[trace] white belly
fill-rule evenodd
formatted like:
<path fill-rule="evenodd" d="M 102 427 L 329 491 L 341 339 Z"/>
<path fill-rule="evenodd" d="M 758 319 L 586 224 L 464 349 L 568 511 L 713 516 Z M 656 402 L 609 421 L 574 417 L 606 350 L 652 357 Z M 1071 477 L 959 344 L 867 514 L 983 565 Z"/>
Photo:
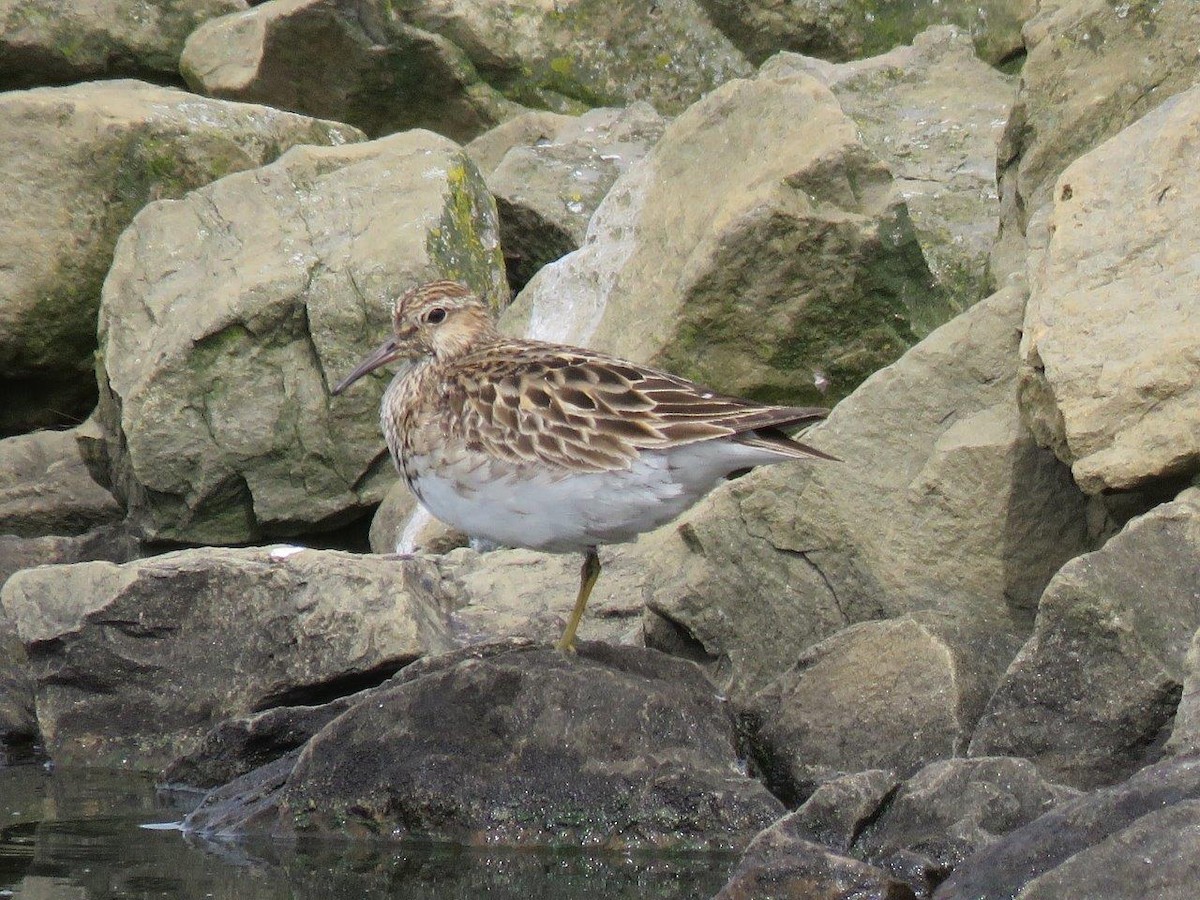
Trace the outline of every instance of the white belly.
<path fill-rule="evenodd" d="M 595 545 L 628 541 L 677 517 L 735 469 L 782 460 L 777 456 L 725 441 L 711 441 L 663 451 L 644 451 L 629 469 L 599 473 L 563 474 L 480 461 L 474 469 L 409 461 L 417 477 L 410 485 L 424 506 L 438 519 L 467 534 L 504 545 L 559 552 L 578 550 Z"/>

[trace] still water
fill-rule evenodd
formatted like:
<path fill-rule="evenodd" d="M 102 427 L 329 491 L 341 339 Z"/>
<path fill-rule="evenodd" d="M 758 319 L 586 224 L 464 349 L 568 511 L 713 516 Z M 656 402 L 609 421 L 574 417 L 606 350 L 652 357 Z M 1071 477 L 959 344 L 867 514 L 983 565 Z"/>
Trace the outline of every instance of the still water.
<path fill-rule="evenodd" d="M 123 773 L 88 770 L 48 772 L 37 764 L 0 768 L 0 900 L 107 900 L 111 898 L 183 898 L 187 900 L 274 900 L 278 898 L 412 898 L 416 900 L 474 900 L 481 897 L 521 900 L 583 900 L 589 898 L 709 898 L 719 890 L 736 859 L 725 855 L 643 855 L 537 851 L 478 851 L 437 844 L 377 844 L 328 841 L 293 850 L 263 842 L 212 845 L 174 830 L 146 829 L 147 824 L 179 821 L 187 810 L 176 800 L 158 795 L 150 778 Z"/>

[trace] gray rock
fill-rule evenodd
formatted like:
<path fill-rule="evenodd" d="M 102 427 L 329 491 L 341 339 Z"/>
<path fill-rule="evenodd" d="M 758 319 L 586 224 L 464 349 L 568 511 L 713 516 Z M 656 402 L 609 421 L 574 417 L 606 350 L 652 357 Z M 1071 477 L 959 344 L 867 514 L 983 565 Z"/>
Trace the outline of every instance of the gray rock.
<path fill-rule="evenodd" d="M 975 853 L 999 841 L 1004 835 L 1079 796 L 1077 791 L 1045 781 L 1029 761 L 1014 758 L 998 757 L 977 759 L 950 759 L 930 764 L 905 782 L 885 810 L 865 828 L 853 849 L 854 854 L 906 879 L 919 896 L 927 896 L 946 874 Z"/>
<path fill-rule="evenodd" d="M 1063 466 L 1022 428 L 1015 396 L 1016 353 L 1023 305 L 1020 293 L 1009 290 L 986 299 L 935 332 L 895 364 L 875 374 L 805 438 L 843 461 L 778 467 L 751 473 L 714 492 L 676 525 L 647 536 L 635 549 L 646 558 L 649 607 L 690 634 L 711 656 L 725 659 L 721 683 L 754 691 L 793 664 L 802 650 L 850 624 L 931 609 L 993 625 L 1001 642 L 1028 631 L 1041 589 L 1066 560 L 1094 547 L 1085 501 Z"/>
<path fill-rule="evenodd" d="M 714 21 L 753 62 L 760 62 L 779 50 L 795 51 L 839 62 L 880 53 L 907 42 L 920 32 L 934 25 L 956 25 L 970 32 L 980 55 L 991 64 L 1001 63 L 1021 52 L 1021 24 L 1031 14 L 1035 0 L 908 0 L 904 3 L 851 0 L 790 0 L 786 4 L 770 0 L 699 0 Z"/>
<path fill-rule="evenodd" d="M 541 110 L 533 110 L 521 114 L 507 120 L 482 134 L 465 145 L 466 150 L 485 177 L 491 174 L 509 152 L 517 148 L 530 147 L 553 141 L 558 132 L 578 117 Z"/>
<path fill-rule="evenodd" d="M 229 544 L 327 529 L 344 523 L 379 501 L 394 476 L 378 425 L 378 403 L 386 382 L 382 375 L 332 401 L 327 390 L 385 337 L 395 296 L 417 283 L 439 277 L 463 279 L 498 307 L 507 297 L 493 201 L 475 167 L 457 145 L 430 132 L 414 131 L 382 140 L 336 148 L 296 148 L 268 167 L 224 178 L 174 203 L 154 203 L 122 235 L 104 291 L 99 332 L 103 357 L 101 421 L 107 431 L 114 485 L 127 502 L 131 519 L 152 539 Z"/>
<path fill-rule="evenodd" d="M 1195 48 L 1200 42 L 1200 8 L 1191 0 L 1164 0 L 1152 3 L 1114 3 L 1107 0 L 1057 0 L 1041 3 L 1023 30 L 1028 56 L 1022 68 L 1018 97 L 998 152 L 1001 217 L 999 238 L 993 257 L 993 270 L 999 280 L 1026 271 L 1027 247 L 1039 253 L 1048 238 L 1046 220 L 1057 177 L 1074 160 L 1146 114 L 1169 97 L 1194 85 Z"/>
<path fill-rule="evenodd" d="M 38 736 L 33 679 L 29 671 L 27 657 L 13 624 L 0 607 L 0 769 L 5 765 L 5 748 L 31 744 Z"/>
<path fill-rule="evenodd" d="M 9 579 L 0 595 L 0 601 L 17 628 L 37 682 L 37 713 L 48 752 L 57 762 L 155 770 L 194 749 L 211 728 L 225 718 L 282 705 L 304 705 L 377 682 L 424 653 L 448 647 L 436 575 L 427 563 L 376 559 L 326 551 L 212 549 L 182 551 L 120 566 L 97 562 L 23 570 Z"/>
<path fill-rule="evenodd" d="M 1200 753 L 1200 628 L 1193 636 L 1184 661 L 1184 676 L 1180 702 L 1176 710 L 1170 738 L 1165 747 L 1169 753 L 1181 755 Z"/>
<path fill-rule="evenodd" d="M 970 746 L 971 755 L 1021 755 L 1033 760 L 1048 778 L 1083 787 L 1115 783 L 1159 757 L 1180 696 L 1189 644 L 1200 623 L 1200 489 L 1192 489 L 1132 522 L 1100 550 L 1072 560 L 1052 579 L 1040 602 L 1034 634 L 1015 659 L 990 702 Z"/>
<path fill-rule="evenodd" d="M 0 0 L 0 90 L 124 76 L 144 77 L 153 80 L 178 80 L 179 58 L 186 36 L 206 19 L 247 9 L 246 0 L 175 0 L 149 3 L 139 0 Z"/>
<path fill-rule="evenodd" d="M 1049 221 L 1050 240 L 1032 279 L 1022 341 L 1021 406 L 1037 438 L 1071 466 L 1075 481 L 1088 493 L 1128 490 L 1150 482 L 1200 472 L 1200 371 L 1194 355 L 1200 332 L 1200 307 L 1193 301 L 1200 291 L 1200 273 L 1195 264 L 1195 247 L 1200 240 L 1200 176 L 1190 153 L 1200 129 L 1200 86 L 1178 94 L 1066 168 L 1059 177 Z M 1196 34 L 1200 39 L 1200 10 L 1195 14 Z"/>
<path fill-rule="evenodd" d="M 963 625 L 928 611 L 901 618 L 853 625 L 803 652 L 795 665 L 753 696 L 746 711 L 752 755 L 774 792 L 790 803 L 808 796 L 822 782 L 841 773 L 886 768 L 906 777 L 932 761 L 963 754 L 977 719 L 1008 661 L 1019 647 L 1019 641 L 998 628 L 971 621 Z"/>
<path fill-rule="evenodd" d="M 142 555 L 143 546 L 124 524 L 98 527 L 81 535 L 67 536 L 49 535 L 38 537 L 21 537 L 13 535 L 0 535 L 0 588 L 11 575 L 20 570 L 37 566 L 93 561 L 120 563 L 128 562 Z"/>
<path fill-rule="evenodd" d="M 854 123 L 844 115 L 829 89 L 807 75 L 729 82 L 673 120 L 651 152 L 617 181 L 593 217 L 584 247 L 538 272 L 516 302 L 505 327 L 541 338 L 585 345 L 658 366 L 734 394 L 796 403 L 840 397 L 952 314 L 951 305 L 935 288 L 889 170 L 860 143 Z"/>
<path fill-rule="evenodd" d="M 131 81 L 105 81 L 67 87 L 8 92 L 0 95 L 0 219 L 5 222 L 5 239 L 0 245 L 0 389 L 6 400 L 0 407 L 0 435 L 77 422 L 95 407 L 96 310 L 117 237 L 141 207 L 151 200 L 174 198 L 229 173 L 265 164 L 293 145 L 342 143 L 362 138 L 356 129 L 264 108 L 207 100 L 184 92 Z"/>
<path fill-rule="evenodd" d="M 1197 840 L 1200 802 L 1200 756 L 1166 761 L 1142 770 L 1126 782 L 1079 797 L 1018 828 L 964 862 L 936 891 L 935 900 L 1000 900 L 1004 898 L 1115 898 L 1189 898 L 1195 894 L 1200 845 Z"/>
<path fill-rule="evenodd" d="M 952 27 L 939 27 L 917 34 L 912 43 L 877 57 L 836 65 L 813 58 L 784 53 L 771 58 L 760 70 L 760 76 L 805 70 L 828 84 L 845 112 L 857 123 L 866 146 L 889 166 L 903 196 L 927 262 L 939 285 L 963 309 L 989 293 L 988 261 L 997 232 L 999 213 L 995 165 L 996 148 L 1015 95 L 1015 80 L 986 65 L 975 55 L 969 35 Z"/>
<path fill-rule="evenodd" d="M 865 827 L 882 812 L 901 783 L 893 771 L 875 769 L 857 772 L 829 780 L 819 786 L 800 807 L 776 824 L 785 825 L 789 833 L 844 854 L 852 848 Z"/>
<path fill-rule="evenodd" d="M 94 481 L 85 462 L 73 431 L 43 431 L 0 440 L 0 535 L 31 537 L 50 535 L 77 535 L 97 527 L 114 523 L 123 517 L 123 511 L 111 493 Z"/>
<path fill-rule="evenodd" d="M 332 721 L 304 747 L 287 777 L 255 786 L 239 812 L 228 790 L 218 792 L 188 818 L 185 828 L 203 833 L 238 833 L 252 826 L 278 835 L 368 833 L 397 839 L 411 832 L 442 838 L 520 845 L 740 849 L 783 809 L 760 785 L 739 772 L 730 717 L 696 667 L 648 650 L 585 643 L 573 657 L 545 647 L 509 644 L 467 650 L 418 664 L 400 674 L 391 686 Z"/>

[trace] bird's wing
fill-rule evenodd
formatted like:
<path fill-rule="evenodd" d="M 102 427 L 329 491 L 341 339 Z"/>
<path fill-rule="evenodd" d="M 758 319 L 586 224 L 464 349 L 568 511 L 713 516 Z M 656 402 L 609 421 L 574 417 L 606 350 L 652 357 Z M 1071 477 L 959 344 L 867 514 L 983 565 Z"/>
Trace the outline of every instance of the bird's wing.
<path fill-rule="evenodd" d="M 791 440 L 777 429 L 808 424 L 825 417 L 827 410 L 814 407 L 774 407 L 719 394 L 676 376 L 600 354 L 536 342 L 512 341 L 482 350 L 461 359 L 450 373 L 452 402 L 461 411 L 456 420 L 466 443 L 492 456 L 515 463 L 537 462 L 575 471 L 607 471 L 627 468 L 643 449 L 665 449 L 728 436 L 796 458 L 827 455 Z"/>

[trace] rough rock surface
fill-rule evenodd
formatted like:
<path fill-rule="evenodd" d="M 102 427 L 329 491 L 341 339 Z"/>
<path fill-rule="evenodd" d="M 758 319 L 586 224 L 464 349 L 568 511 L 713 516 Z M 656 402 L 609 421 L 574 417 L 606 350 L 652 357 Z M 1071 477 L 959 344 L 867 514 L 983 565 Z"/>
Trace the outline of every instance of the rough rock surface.
<path fill-rule="evenodd" d="M 104 289 L 100 331 L 103 360 L 101 420 L 107 429 L 116 490 L 127 499 L 131 518 L 152 538 L 204 543 L 245 542 L 266 535 L 285 536 L 339 525 L 378 501 L 393 477 L 377 421 L 383 374 L 332 401 L 327 390 L 385 337 L 395 297 L 415 284 L 441 276 L 463 279 L 498 307 L 507 296 L 493 201 L 476 169 L 458 146 L 430 132 L 414 131 L 382 140 L 336 148 L 295 148 L 270 166 L 221 179 L 176 203 L 155 203 L 142 212 L 122 236 Z"/>
<path fill-rule="evenodd" d="M 889 768 L 904 778 L 932 761 L 962 754 L 990 693 L 1021 643 L 1002 629 L 972 621 L 960 622 L 925 611 L 897 619 L 856 624 L 804 651 L 795 665 L 753 696 L 746 716 L 752 755 L 773 791 L 790 803 L 807 797 L 823 781 L 842 773 Z"/>
<path fill-rule="evenodd" d="M 1194 85 L 1196 47 L 1200 45 L 1200 6 L 1191 0 L 1115 3 L 1110 0 L 1043 0 L 1023 30 L 1028 56 L 1022 68 L 1018 97 L 998 152 L 1001 217 L 999 240 L 992 258 L 997 279 L 1025 271 L 1027 247 L 1039 252 L 1047 240 L 1046 217 L 1057 177 L 1075 159 L 1122 130 L 1173 95 Z"/>
<path fill-rule="evenodd" d="M 1021 51 L 1021 25 L 1030 15 L 1037 0 L 866 0 L 790 0 L 784 4 L 773 0 L 699 0 L 715 22 L 752 61 L 760 62 L 779 50 L 795 51 L 830 60 L 843 61 L 879 53 L 910 41 L 915 35 L 933 25 L 956 25 L 972 33 L 979 54 L 990 63 L 1001 63 Z"/>
<path fill-rule="evenodd" d="M 1200 473 L 1200 303 L 1200 269 L 1196 264 L 1196 247 L 1200 240 L 1200 172 L 1194 162 L 1200 134 L 1200 91 L 1199 87 L 1180 93 L 1068 167 L 1059 178 L 1049 222 L 1051 237 L 1032 281 L 1022 340 L 1021 403 L 1035 435 L 1070 465 L 1076 482 L 1088 493 L 1132 489 L 1156 479 Z"/>
<path fill-rule="evenodd" d="M 971 743 L 971 755 L 1015 754 L 1031 758 L 1048 778 L 1083 787 L 1114 783 L 1159 757 L 1179 701 L 1189 646 L 1200 623 L 1200 489 L 1189 489 L 1177 499 L 1133 521 L 1099 550 L 1070 561 L 1051 581 L 1040 602 L 1034 634 L 1013 662 L 992 699 Z"/>
<path fill-rule="evenodd" d="M 203 736 L 222 719 L 276 706 L 301 705 L 376 683 L 428 651 L 448 648 L 436 574 L 428 563 L 376 559 L 326 551 L 201 549 L 181 551 L 120 566 L 98 562 L 24 570 L 11 577 L 0 594 L 4 609 L 16 626 L 37 681 L 37 714 L 48 751 L 59 763 L 154 769 L 195 748 Z"/>
<path fill-rule="evenodd" d="M 5 240 L 0 243 L 0 394 L 0 435 L 80 421 L 95 405 L 96 308 L 117 237 L 141 207 L 151 200 L 177 197 L 216 178 L 267 163 L 294 144 L 337 144 L 362 138 L 356 129 L 269 109 L 210 100 L 180 91 L 132 81 L 105 81 L 67 87 L 8 92 L 0 95 L 0 220 L 5 221 Z"/>
<path fill-rule="evenodd" d="M 537 337 L 590 346 L 677 372 L 724 392 L 791 403 L 822 400 L 825 385 L 831 398 L 840 397 L 952 314 L 950 305 L 934 286 L 890 173 L 859 141 L 854 123 L 843 113 L 829 89 L 808 75 L 731 82 L 717 89 L 673 121 L 651 153 L 619 179 L 593 217 L 584 247 L 538 273 L 516 302 L 507 326 Z"/>
<path fill-rule="evenodd" d="M 505 644 L 474 648 L 409 666 L 391 684 L 331 722 L 306 745 L 285 775 L 289 759 L 243 779 L 240 806 L 228 788 L 216 792 L 186 821 L 188 830 L 233 834 L 252 826 L 282 835 L 305 833 L 382 835 L 395 838 L 414 833 L 474 842 L 626 848 L 741 848 L 783 810 L 759 783 L 739 773 L 731 718 L 700 672 L 692 665 L 645 649 L 583 644 L 575 657 L 541 646 Z"/>
<path fill-rule="evenodd" d="M 13 623 L 0 606 L 0 769 L 5 765 L 5 748 L 30 743 L 36 739 L 37 733 L 33 680 L 28 669 L 28 660 Z"/>
<path fill-rule="evenodd" d="M 202 25 L 187 42 L 180 68 L 194 90 L 216 96 L 261 102 L 354 123 L 375 136 L 419 126 L 465 141 L 522 109 L 518 104 L 572 112 L 645 100 L 666 114 L 676 113 L 720 83 L 751 73 L 749 63 L 707 20 L 693 0 L 663 0 L 650 16 L 638 0 L 580 0 L 551 4 L 535 0 L 390 4 L 377 0 L 284 0 Z"/>
<path fill-rule="evenodd" d="M 1200 753 L 1200 628 L 1198 628 L 1193 637 L 1184 661 L 1184 677 L 1180 702 L 1176 710 L 1170 738 L 1165 748 L 1169 753 L 1182 755 Z"/>
<path fill-rule="evenodd" d="M 1125 783 L 1084 795 L 1053 810 L 1009 834 L 964 862 L 936 892 L 935 900 L 997 900 L 1018 897 L 1022 900 L 1082 900 L 1099 897 L 1127 900 L 1151 897 L 1184 900 L 1194 895 L 1200 869 L 1200 759 L 1194 756 L 1157 764 L 1140 771 Z"/>
<path fill-rule="evenodd" d="M 930 764 L 905 782 L 881 814 L 868 824 L 854 845 L 854 854 L 904 878 L 920 896 L 926 896 L 949 872 L 973 854 L 999 841 L 1004 835 L 1078 796 L 1077 791 L 1045 781 L 1026 759 L 997 757 L 977 759 L 950 759 Z"/>
<path fill-rule="evenodd" d="M 94 481 L 84 460 L 73 431 L 43 431 L 0 440 L 0 534 L 33 537 L 47 535 L 77 535 L 96 527 L 116 522 L 124 514 L 112 494 Z"/>
<path fill-rule="evenodd" d="M 901 782 L 892 771 L 874 769 L 857 772 L 829 780 L 818 787 L 801 806 L 779 821 L 774 827 L 785 827 L 790 835 L 819 844 L 840 853 L 845 853 L 851 849 L 866 826 L 879 815 L 885 804 L 889 802 Z"/>
<path fill-rule="evenodd" d="M 172 0 L 165 2 L 129 0 L 0 0 L 0 91 L 116 76 L 134 76 L 157 80 L 178 81 L 179 58 L 186 36 L 206 19 L 248 9 L 246 0 Z"/>
<path fill-rule="evenodd" d="M 997 625 L 998 634 L 1026 631 L 1044 585 L 1065 561 L 1093 547 L 1085 500 L 1054 455 L 1038 447 L 1021 426 L 1015 395 L 1016 353 L 1024 298 L 1010 289 L 986 299 L 935 332 L 896 363 L 873 376 L 805 438 L 843 462 L 787 465 L 758 470 L 716 491 L 677 524 L 643 538 L 639 548 L 648 560 L 648 606 L 689 633 L 711 656 L 725 659 L 724 682 L 737 681 L 753 691 L 792 665 L 801 650 L 853 623 L 931 609 L 974 616 L 990 624 L 1012 616 L 1011 626 Z"/>
<path fill-rule="evenodd" d="M 999 214 L 995 164 L 996 148 L 1015 95 L 1015 81 L 983 63 L 975 54 L 968 35 L 952 27 L 939 27 L 917 35 L 911 46 L 900 47 L 878 57 L 836 65 L 821 60 L 787 53 L 775 56 L 762 67 L 763 75 L 805 70 L 828 84 L 847 115 L 857 124 L 867 147 L 888 164 L 903 196 L 928 265 L 941 286 L 961 309 L 988 294 L 988 262 L 998 225 Z"/>
<path fill-rule="evenodd" d="M 500 233 L 511 286 L 519 291 L 541 267 L 580 247 L 585 237 L 589 220 L 619 175 L 643 157 L 662 135 L 666 122 L 647 103 L 637 103 L 625 109 L 595 109 L 577 117 L 560 119 L 551 135 L 511 148 L 491 170 L 483 170 L 490 190 L 496 198 L 500 221 Z M 526 116 L 544 122 L 545 114 L 530 113 Z"/>

